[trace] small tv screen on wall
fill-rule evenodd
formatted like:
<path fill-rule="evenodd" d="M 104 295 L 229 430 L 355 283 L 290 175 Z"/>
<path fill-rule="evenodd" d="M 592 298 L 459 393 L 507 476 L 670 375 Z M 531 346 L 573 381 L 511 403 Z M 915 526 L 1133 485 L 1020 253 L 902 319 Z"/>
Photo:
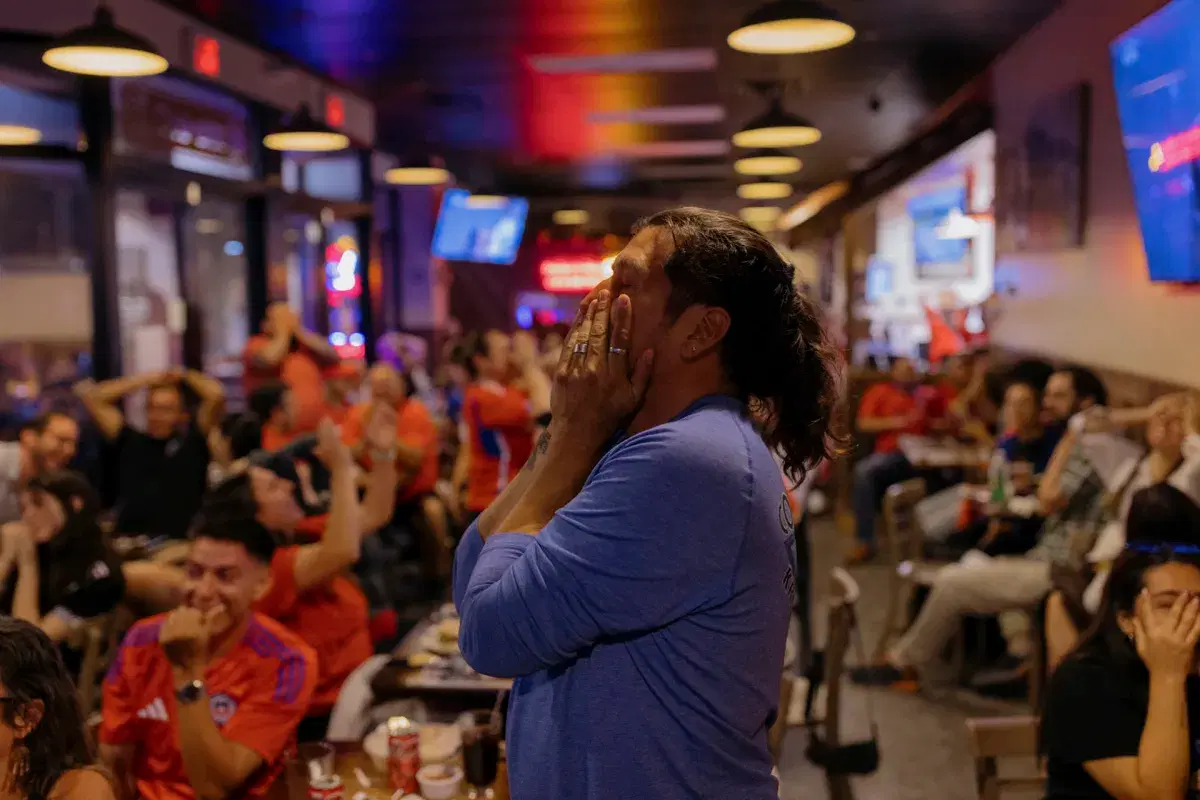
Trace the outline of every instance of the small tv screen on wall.
<path fill-rule="evenodd" d="M 1200 151 L 1200 41 L 1195 32 L 1200 29 L 1200 0 L 1174 0 L 1112 42 L 1110 50 L 1120 121 L 1147 262 L 1151 280 L 1169 282 L 1200 282 Z"/>

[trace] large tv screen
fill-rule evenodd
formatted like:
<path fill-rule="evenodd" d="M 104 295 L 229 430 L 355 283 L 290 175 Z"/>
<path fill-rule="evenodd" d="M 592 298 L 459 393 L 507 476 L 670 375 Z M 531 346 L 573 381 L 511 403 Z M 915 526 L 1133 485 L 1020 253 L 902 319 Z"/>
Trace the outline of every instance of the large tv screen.
<path fill-rule="evenodd" d="M 909 200 L 907 210 L 913 224 L 914 256 L 918 277 L 950 277 L 962 275 L 967 271 L 966 259 L 969 251 L 968 241 L 960 238 L 943 238 L 939 230 L 953 212 L 966 213 L 967 194 L 965 185 L 945 188 L 922 194 Z"/>
<path fill-rule="evenodd" d="M 1150 276 L 1153 281 L 1200 282 L 1200 195 L 1198 189 L 1200 146 L 1200 37 L 1200 0 L 1175 0 L 1111 43 L 1111 56 L 1120 120 Z"/>
<path fill-rule="evenodd" d="M 434 235 L 432 249 L 434 255 L 443 259 L 498 264 L 511 264 L 515 260 L 523 234 L 528 210 L 528 201 L 524 198 L 473 195 L 465 189 L 450 189 L 445 192 Z"/>

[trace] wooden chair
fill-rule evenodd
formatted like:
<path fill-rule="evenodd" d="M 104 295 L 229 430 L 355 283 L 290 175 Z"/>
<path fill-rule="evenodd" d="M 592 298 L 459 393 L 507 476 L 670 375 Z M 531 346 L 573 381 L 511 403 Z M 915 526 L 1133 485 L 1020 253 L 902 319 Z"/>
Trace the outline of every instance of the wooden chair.
<path fill-rule="evenodd" d="M 82 659 L 77 684 L 80 706 L 86 715 L 99 707 L 99 695 L 98 688 L 119 644 L 119 635 L 116 630 L 120 622 L 121 612 L 120 610 L 84 621 L 70 638 L 70 643 L 82 651 Z"/>
<path fill-rule="evenodd" d="M 859 587 L 849 573 L 840 567 L 834 569 L 831 574 L 827 635 L 820 678 L 825 687 L 825 710 L 824 719 L 806 719 L 813 734 L 820 730 L 820 742 L 814 734 L 809 746 L 809 758 L 820 765 L 820 760 L 815 757 L 816 745 L 824 752 L 834 751 L 843 746 L 840 723 L 842 675 L 845 669 L 845 658 L 855 624 L 855 604 L 859 596 Z M 830 800 L 854 800 L 849 774 L 825 768 Z M 808 690 L 815 695 L 819 685 L 814 681 Z M 806 714 L 811 714 L 811 695 L 806 705 Z"/>
<path fill-rule="evenodd" d="M 967 719 L 966 724 L 969 748 L 975 765 L 977 791 L 980 800 L 999 800 L 1004 790 L 1037 790 L 1044 785 L 1045 777 L 1041 770 L 1036 776 L 1012 777 L 1002 777 L 999 773 L 999 759 L 1006 758 L 1037 757 L 1038 719 L 1033 716 L 1022 716 Z"/>
<path fill-rule="evenodd" d="M 923 553 L 924 537 L 916 517 L 915 506 L 926 496 L 926 481 L 917 478 L 888 487 L 883 502 L 883 513 L 889 570 L 888 603 L 882 632 L 875 648 L 874 659 L 880 661 L 893 640 L 905 630 L 908 605 L 918 576 L 912 573 L 911 564 L 920 563 Z"/>

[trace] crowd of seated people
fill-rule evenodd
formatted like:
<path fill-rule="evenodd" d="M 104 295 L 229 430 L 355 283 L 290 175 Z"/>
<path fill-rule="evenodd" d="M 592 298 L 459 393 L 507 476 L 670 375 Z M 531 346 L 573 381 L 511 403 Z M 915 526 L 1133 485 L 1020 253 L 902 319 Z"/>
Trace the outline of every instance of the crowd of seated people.
<path fill-rule="evenodd" d="M 63 763 L 39 764 L 27 795 L 46 798 L 48 786 L 89 788 L 101 762 L 114 778 L 112 791 L 119 798 L 260 797 L 273 782 L 291 743 L 325 739 L 331 711 L 349 674 L 396 641 L 396 606 L 414 596 L 430 610 L 445 600 L 455 533 L 493 500 L 529 456 L 535 432 L 548 415 L 552 358 L 533 336 L 488 331 L 450 341 L 432 379 L 421 348 L 410 345 L 368 369 L 340 361 L 320 336 L 304 329 L 288 307 L 275 304 L 245 351 L 244 411 L 228 411 L 223 384 L 199 372 L 179 370 L 75 386 L 84 414 L 49 413 L 25 424 L 15 442 L 0 444 L 0 609 L 15 621 L 0 620 L 0 690 L 24 703 L 52 702 L 57 672 L 28 690 L 10 681 L 9 642 L 38 636 L 37 651 L 59 650 L 58 668 L 78 681 L 81 662 L 73 634 L 88 624 L 114 625 L 130 611 L 136 622 L 123 634 L 100 690 L 99 763 L 85 747 Z M 103 465 L 88 464 L 76 451 L 86 432 L 97 431 L 106 444 Z M 385 565 L 415 560 L 415 585 L 400 593 Z M 20 725 L 16 705 L 6 705 L 1 724 Z M 110 471 L 114 480 L 100 487 L 87 477 Z M 106 797 L 56 790 L 55 797 Z M 52 723 L 80 726 L 75 718 Z"/>
<path fill-rule="evenodd" d="M 1148 488 L 1169 489 L 1189 507 L 1200 501 L 1200 415 L 1194 394 L 1165 395 L 1144 409 L 1108 410 L 1105 386 L 1092 372 L 1078 367 L 1054 368 L 1027 362 L 1002 373 L 1004 386 L 998 424 L 991 433 L 995 457 L 1009 466 L 1006 490 L 999 498 L 985 487 L 953 486 L 934 494 L 925 502 L 946 510 L 921 516 L 930 557 L 950 562 L 936 569 L 905 633 L 886 650 L 882 663 L 861 665 L 851 672 L 852 679 L 863 684 L 914 690 L 924 670 L 942 657 L 949 642 L 961 632 L 966 617 L 996 616 L 1007 652 L 1002 663 L 1023 670 L 1034 647 L 1045 646 L 1049 664 L 1060 662 L 1094 621 L 1109 571 L 1138 526 L 1130 512 L 1135 495 Z M 1044 626 L 1031 626 L 1030 617 L 1040 606 L 1044 608 Z M 1164 527 L 1142 524 L 1139 540 L 1151 536 L 1144 530 Z M 870 390 L 862 402 L 869 412 Z M 918 474 L 910 465 L 901 475 Z M 872 485 L 873 495 L 888 487 Z M 1043 627 L 1046 641 L 1036 641 Z M 860 485 L 856 482 L 856 512 Z"/>

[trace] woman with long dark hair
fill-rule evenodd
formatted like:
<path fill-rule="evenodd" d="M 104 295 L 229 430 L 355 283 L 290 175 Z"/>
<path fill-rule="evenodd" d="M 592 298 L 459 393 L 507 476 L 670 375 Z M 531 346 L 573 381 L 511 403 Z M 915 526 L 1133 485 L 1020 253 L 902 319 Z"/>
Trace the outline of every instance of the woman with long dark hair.
<path fill-rule="evenodd" d="M 41 474 L 30 481 L 22 497 L 22 519 L 0 530 L 5 560 L 16 575 L 6 575 L 8 582 L 0 596 L 0 608 L 10 609 L 12 615 L 38 626 L 55 642 L 65 640 L 75 622 L 109 612 L 121 601 L 125 586 L 120 565 L 105 543 L 99 524 L 100 502 L 96 493 L 81 475 L 67 470 Z"/>
<path fill-rule="evenodd" d="M 1200 681 L 1196 676 L 1196 647 L 1200 637 L 1200 548 L 1193 545 L 1131 541 L 1113 566 L 1098 616 L 1075 650 L 1058 667 L 1049 683 L 1042 727 L 1042 747 L 1048 758 L 1047 800 L 1066 798 L 1116 798 L 1120 800 L 1183 800 L 1197 797 L 1195 774 L 1198 764 L 1191 741 L 1200 728 Z"/>
<path fill-rule="evenodd" d="M 21 800 L 112 800 L 114 794 L 106 776 L 94 767 L 93 751 L 86 731 L 75 688 L 52 641 L 33 624 L 8 617 L 0 617 L 0 765 L 5 770 L 0 795 Z"/>

